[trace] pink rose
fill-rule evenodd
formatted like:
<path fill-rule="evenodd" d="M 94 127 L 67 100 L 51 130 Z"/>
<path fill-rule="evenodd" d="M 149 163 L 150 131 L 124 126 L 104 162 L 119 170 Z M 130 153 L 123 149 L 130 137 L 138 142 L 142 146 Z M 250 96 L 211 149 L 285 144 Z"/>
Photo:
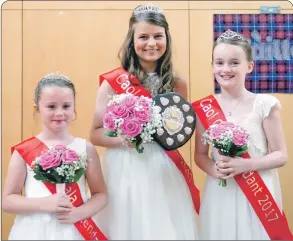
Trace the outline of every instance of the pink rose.
<path fill-rule="evenodd" d="M 221 137 L 227 130 L 228 129 L 224 126 L 220 125 L 216 125 L 214 126 L 209 130 L 211 138 L 214 140 L 215 140 Z"/>
<path fill-rule="evenodd" d="M 136 109 L 134 112 L 134 118 L 135 116 L 137 120 L 142 124 L 149 122 L 151 119 L 151 114 L 150 110 L 145 109 L 143 110 L 137 111 Z"/>
<path fill-rule="evenodd" d="M 133 109 L 133 108 L 136 103 L 138 99 L 138 97 L 131 95 L 130 95 L 126 97 L 125 98 L 122 102 L 121 104 L 127 106 L 125 107 L 129 109 Z"/>
<path fill-rule="evenodd" d="M 123 120 L 125 121 L 120 126 L 122 131 L 125 135 L 133 138 L 140 134 L 142 132 L 143 128 L 142 126 L 136 118 L 127 118 Z"/>
<path fill-rule="evenodd" d="M 220 125 L 224 126 L 222 127 L 231 128 L 235 128 L 236 127 L 234 123 L 227 121 L 223 121 Z"/>
<path fill-rule="evenodd" d="M 105 113 L 110 113 L 110 115 L 113 111 L 113 110 L 117 105 L 118 104 L 114 103 L 108 106 L 107 107 L 105 111 Z"/>
<path fill-rule="evenodd" d="M 53 148 L 57 151 L 58 151 L 62 152 L 67 150 L 67 148 L 63 145 L 57 145 Z"/>
<path fill-rule="evenodd" d="M 248 138 L 248 133 L 244 130 L 241 128 L 235 128 L 233 131 L 233 136 L 232 140 L 235 145 L 237 146 L 241 146 L 247 144 Z"/>
<path fill-rule="evenodd" d="M 112 131 L 115 130 L 115 122 L 114 118 L 108 113 L 105 113 L 104 117 L 103 122 L 104 127 Z"/>
<path fill-rule="evenodd" d="M 112 110 L 112 114 L 114 117 L 115 118 L 120 119 L 118 118 L 123 118 L 123 119 L 129 116 L 129 113 L 130 115 L 128 108 L 127 110 L 126 106 L 121 105 L 117 105 L 115 106 L 114 106 Z"/>
<path fill-rule="evenodd" d="M 134 105 L 132 106 L 127 108 L 129 113 L 128 117 L 133 117 L 133 114 L 136 108 L 136 106 Z"/>
<path fill-rule="evenodd" d="M 79 156 L 78 155 L 75 151 L 68 149 L 62 154 L 62 162 L 65 164 L 70 164 L 74 162 L 79 160 Z"/>
<path fill-rule="evenodd" d="M 39 163 L 43 170 L 46 170 L 53 167 L 58 167 L 61 163 L 61 155 L 63 155 L 59 152 L 57 152 L 47 151 L 40 156 Z"/>
<path fill-rule="evenodd" d="M 140 97 L 138 101 L 138 105 L 144 108 L 145 109 L 150 109 L 150 105 L 151 105 L 149 100 L 145 98 L 141 97 Z"/>

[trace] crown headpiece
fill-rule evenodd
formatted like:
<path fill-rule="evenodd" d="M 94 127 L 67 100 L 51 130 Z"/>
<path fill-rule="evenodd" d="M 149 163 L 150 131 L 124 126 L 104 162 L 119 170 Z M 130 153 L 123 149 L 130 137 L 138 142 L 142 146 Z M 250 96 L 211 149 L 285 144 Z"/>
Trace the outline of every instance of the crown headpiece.
<path fill-rule="evenodd" d="M 231 40 L 236 40 L 234 41 L 240 40 L 244 40 L 243 36 L 236 32 L 229 30 L 226 31 L 219 36 L 216 41 L 216 42 L 220 42 L 220 41 L 228 39 Z"/>
<path fill-rule="evenodd" d="M 69 83 L 72 84 L 72 82 L 68 77 L 64 75 L 59 72 L 53 72 L 49 73 L 43 77 L 41 81 L 47 79 L 60 79 Z"/>
<path fill-rule="evenodd" d="M 144 13 L 158 13 L 162 14 L 163 13 L 163 9 L 157 6 L 150 4 L 146 5 L 141 5 L 135 8 L 134 13 L 134 15 L 136 15 Z"/>

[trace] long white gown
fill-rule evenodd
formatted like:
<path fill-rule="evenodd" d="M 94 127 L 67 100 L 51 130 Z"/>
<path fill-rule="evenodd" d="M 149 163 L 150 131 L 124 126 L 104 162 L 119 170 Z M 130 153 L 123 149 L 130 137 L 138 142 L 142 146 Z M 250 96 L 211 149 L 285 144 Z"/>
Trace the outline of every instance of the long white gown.
<path fill-rule="evenodd" d="M 215 178 L 208 176 L 206 182 L 200 212 L 200 221 L 199 226 L 200 234 L 200 238 L 206 240 L 240 240 L 244 239 L 249 240 L 268 240 L 269 238 L 264 228 L 258 218 L 249 202 L 233 178 L 228 180 L 226 187 L 218 186 L 219 180 Z M 232 121 L 247 129 L 249 133 L 253 138 L 253 146 L 249 147 L 249 153 L 251 157 L 258 157 L 266 155 L 268 151 L 267 141 L 263 130 L 262 123 L 264 119 L 268 116 L 273 106 L 280 105 L 279 101 L 273 96 L 265 94 L 258 94 L 255 98 L 253 109 L 249 115 L 232 117 L 228 117 L 227 120 Z M 258 171 L 264 182 L 270 191 L 280 209 L 282 208 L 282 201 L 280 184 L 277 169 Z M 219 155 L 216 149 L 213 149 L 213 159 L 216 161 Z"/>
<path fill-rule="evenodd" d="M 73 224 L 61 224 L 56 218 L 55 213 L 30 213 L 32 214 L 21 215 L 17 215 L 15 219 L 14 224 L 9 235 L 9 240 L 82 240 L 84 239 L 78 231 Z M 41 181 L 37 181 L 34 177 L 34 173 L 31 168 L 27 164 L 27 174 L 24 187 L 24 195 L 29 198 L 37 198 L 46 197 L 52 195 L 50 191 L 47 188 Z M 86 152 L 86 140 L 79 138 L 75 138 L 73 142 L 69 145 L 67 147 L 74 150 L 78 153 Z M 88 199 L 86 192 L 85 176 L 82 176 L 78 182 L 81 194 L 84 202 Z"/>
<path fill-rule="evenodd" d="M 145 144 L 145 151 L 141 154 L 137 153 L 135 149 L 126 147 L 107 149 L 103 157 L 104 169 L 104 176 L 108 187 L 109 201 L 108 205 L 102 212 L 98 214 L 98 224 L 108 237 L 108 238 L 114 240 L 194 240 L 198 239 L 198 234 L 196 220 L 196 214 L 188 187 L 183 176 L 172 161 L 157 143 Z"/>

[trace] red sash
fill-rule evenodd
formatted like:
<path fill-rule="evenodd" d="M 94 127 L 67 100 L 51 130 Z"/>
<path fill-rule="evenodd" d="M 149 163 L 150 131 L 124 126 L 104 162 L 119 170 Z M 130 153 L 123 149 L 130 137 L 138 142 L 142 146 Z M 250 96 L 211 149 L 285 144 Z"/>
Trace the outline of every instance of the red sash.
<path fill-rule="evenodd" d="M 122 68 L 118 68 L 111 71 L 100 76 L 100 85 L 106 79 L 110 85 L 115 91 L 118 94 L 126 93 L 130 93 L 139 96 L 144 96 L 152 98 L 152 97 L 145 87 L 141 85 L 139 81 L 132 75 L 126 71 Z M 171 151 L 165 151 L 165 152 L 173 162 L 180 171 L 184 177 L 189 189 L 193 202 L 196 212 L 199 213 L 200 203 L 200 194 L 197 188 L 194 183 L 192 171 L 186 163 L 178 150 L 173 150 Z"/>
<path fill-rule="evenodd" d="M 260 220 L 266 231 L 271 240 L 293 240 L 293 237 L 290 231 L 284 212 L 281 213 L 274 199 L 258 172 L 254 171 L 250 171 L 234 176 L 237 183 L 249 201 Z M 212 124 L 219 123 L 226 120 L 225 116 L 220 107 L 217 101 L 213 95 L 210 95 L 193 103 L 193 107 L 198 116 L 202 123 L 205 129 L 208 129 Z M 248 151 L 241 156 L 244 158 L 250 158 Z"/>
<path fill-rule="evenodd" d="M 16 149 L 27 164 L 31 167 L 31 163 L 35 160 L 35 158 L 41 155 L 41 153 L 48 150 L 47 146 L 37 138 L 32 137 L 11 148 L 12 154 Z M 87 218 L 87 219 L 74 223 L 75 226 L 80 233 L 84 238 L 86 240 L 107 240 L 106 236 L 100 230 L 92 219 L 93 218 Z M 70 184 L 66 184 L 65 192 L 70 198 L 71 203 L 76 207 L 80 206 L 84 203 L 77 182 Z M 43 182 L 44 184 L 49 190 L 52 194 L 56 194 L 56 185 L 51 183 Z"/>

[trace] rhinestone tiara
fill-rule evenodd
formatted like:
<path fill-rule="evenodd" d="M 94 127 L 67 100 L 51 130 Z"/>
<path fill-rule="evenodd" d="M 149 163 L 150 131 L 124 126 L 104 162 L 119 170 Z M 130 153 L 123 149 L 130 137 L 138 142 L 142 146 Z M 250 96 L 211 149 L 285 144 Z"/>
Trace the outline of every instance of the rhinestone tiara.
<path fill-rule="evenodd" d="M 135 8 L 134 13 L 134 15 L 136 15 L 144 13 L 158 13 L 162 14 L 163 13 L 163 9 L 157 6 L 150 4 L 146 5 L 139 5 L 139 6 Z"/>
<path fill-rule="evenodd" d="M 237 41 L 238 40 L 244 40 L 243 36 L 236 32 L 229 30 L 226 31 L 219 36 L 216 41 L 216 42 L 220 42 L 220 41 L 228 39 Z"/>
<path fill-rule="evenodd" d="M 64 75 L 59 72 L 52 72 L 47 74 L 40 80 L 43 81 L 41 80 L 52 79 L 60 79 L 67 82 L 72 84 L 72 82 L 68 77 Z"/>

